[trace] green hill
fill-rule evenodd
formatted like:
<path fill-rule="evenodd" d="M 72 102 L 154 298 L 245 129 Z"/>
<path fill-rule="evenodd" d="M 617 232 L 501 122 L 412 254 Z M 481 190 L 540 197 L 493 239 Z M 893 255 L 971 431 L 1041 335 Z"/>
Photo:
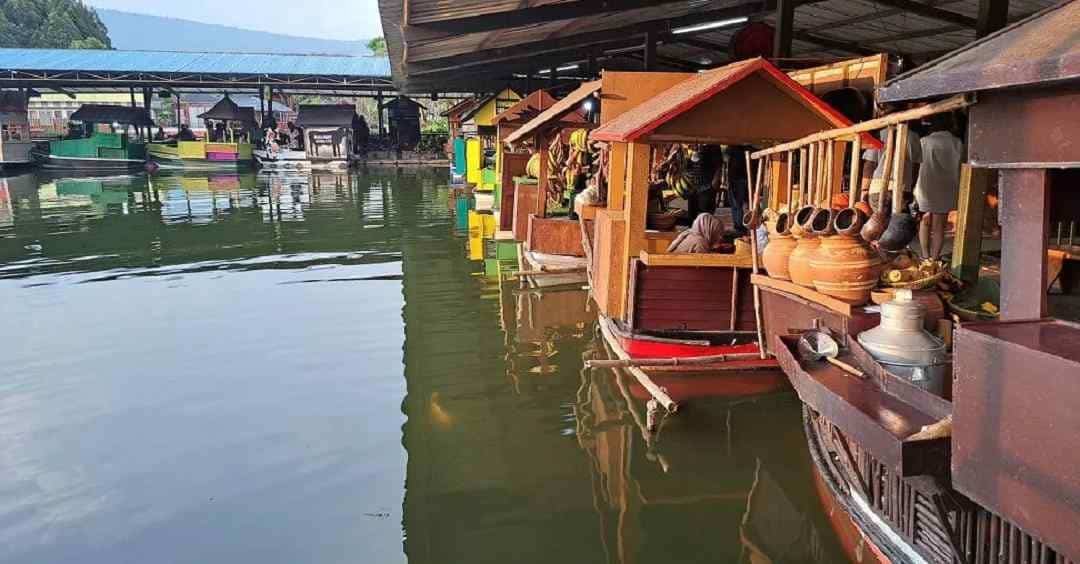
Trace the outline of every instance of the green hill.
<path fill-rule="evenodd" d="M 65 48 L 109 48 L 111 44 L 106 28 L 92 9 L 75 0 L 0 0 L 0 47 Z"/>

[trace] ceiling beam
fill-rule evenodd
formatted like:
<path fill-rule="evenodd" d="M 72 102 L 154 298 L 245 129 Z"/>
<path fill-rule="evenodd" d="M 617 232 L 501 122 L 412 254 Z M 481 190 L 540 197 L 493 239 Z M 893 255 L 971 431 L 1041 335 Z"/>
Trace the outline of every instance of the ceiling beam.
<path fill-rule="evenodd" d="M 726 45 L 694 37 L 682 35 L 672 35 L 668 43 L 684 44 L 693 47 L 701 49 L 726 53 L 730 47 Z"/>
<path fill-rule="evenodd" d="M 812 43 L 829 49 L 847 52 L 863 56 L 875 55 L 881 52 L 881 49 L 876 49 L 868 47 L 862 44 L 858 44 L 828 37 L 802 30 L 793 30 L 792 35 L 794 39 L 808 43 Z"/>
<path fill-rule="evenodd" d="M 959 13 L 949 11 L 914 0 L 876 0 L 877 3 L 892 7 L 921 16 L 971 28 L 975 28 L 978 25 L 976 19 Z"/>
<path fill-rule="evenodd" d="M 1006 26 L 1008 22 L 1008 18 L 1009 0 L 979 0 L 979 6 L 976 30 L 976 38 L 980 38 L 990 34 Z"/>
<path fill-rule="evenodd" d="M 832 21 L 816 26 L 808 28 L 804 31 L 814 32 L 831 30 L 839 27 L 879 20 L 904 13 L 904 10 L 898 9 L 888 9 L 886 10 L 880 10 L 858 16 L 854 16 Z M 938 7 L 958 3 L 962 0 L 939 0 L 935 2 L 928 2 L 927 5 Z"/>
<path fill-rule="evenodd" d="M 406 25 L 422 27 L 454 34 L 493 31 L 536 24 L 591 16 L 613 12 L 658 6 L 666 4 L 683 3 L 672 0 L 599 0 L 595 1 L 558 3 L 524 8 L 493 10 L 488 13 L 476 14 L 477 10 L 444 10 L 444 15 L 421 18 L 411 14 Z"/>

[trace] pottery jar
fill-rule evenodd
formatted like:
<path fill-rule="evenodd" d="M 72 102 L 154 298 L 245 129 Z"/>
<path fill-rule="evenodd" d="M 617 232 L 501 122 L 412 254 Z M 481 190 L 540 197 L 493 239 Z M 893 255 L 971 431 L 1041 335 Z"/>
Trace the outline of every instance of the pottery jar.
<path fill-rule="evenodd" d="M 819 246 L 808 261 L 814 287 L 818 292 L 854 305 L 862 305 L 869 301 L 872 288 L 877 284 L 883 262 L 880 256 L 857 236 L 837 235 L 820 238 Z"/>

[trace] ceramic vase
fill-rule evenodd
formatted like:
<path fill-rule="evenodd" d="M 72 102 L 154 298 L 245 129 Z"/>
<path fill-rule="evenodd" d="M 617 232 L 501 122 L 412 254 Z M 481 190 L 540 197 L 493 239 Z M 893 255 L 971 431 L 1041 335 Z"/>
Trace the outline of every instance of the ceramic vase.
<path fill-rule="evenodd" d="M 807 234 L 797 240 L 797 244 L 789 255 L 788 266 L 790 280 L 795 283 L 807 287 L 814 287 L 813 280 L 813 273 L 810 263 L 810 258 L 817 251 L 821 239 Z"/>
<path fill-rule="evenodd" d="M 857 236 L 844 235 L 820 238 L 818 247 L 808 261 L 814 288 L 819 292 L 853 305 L 862 305 L 870 300 L 871 291 L 877 284 L 883 262 L 878 253 L 871 248 Z"/>

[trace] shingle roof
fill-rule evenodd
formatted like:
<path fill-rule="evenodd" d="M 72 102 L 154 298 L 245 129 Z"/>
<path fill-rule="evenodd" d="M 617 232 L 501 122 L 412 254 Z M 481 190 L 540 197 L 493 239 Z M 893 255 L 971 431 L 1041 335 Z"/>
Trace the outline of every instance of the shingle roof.
<path fill-rule="evenodd" d="M 360 57 L 342 56 L 190 52 L 3 48 L 0 52 L 0 70 L 93 71 L 122 72 L 244 74 L 358 76 L 386 78 L 390 76 L 389 59 L 381 56 Z"/>
<path fill-rule="evenodd" d="M 559 100 L 510 135 L 504 140 L 508 143 L 515 143 L 551 121 L 559 119 L 571 111 L 575 110 L 581 102 L 601 88 L 602 80 L 596 80 L 583 84 L 563 98 Z"/>
<path fill-rule="evenodd" d="M 300 105 L 296 121 L 296 125 L 300 127 L 315 127 L 326 126 L 351 127 L 356 114 L 355 107 L 351 105 Z"/>
<path fill-rule="evenodd" d="M 77 121 L 99 123 L 113 123 L 130 124 L 140 126 L 152 126 L 154 123 L 145 109 L 136 107 L 92 104 L 84 104 L 69 117 L 70 121 Z"/>

